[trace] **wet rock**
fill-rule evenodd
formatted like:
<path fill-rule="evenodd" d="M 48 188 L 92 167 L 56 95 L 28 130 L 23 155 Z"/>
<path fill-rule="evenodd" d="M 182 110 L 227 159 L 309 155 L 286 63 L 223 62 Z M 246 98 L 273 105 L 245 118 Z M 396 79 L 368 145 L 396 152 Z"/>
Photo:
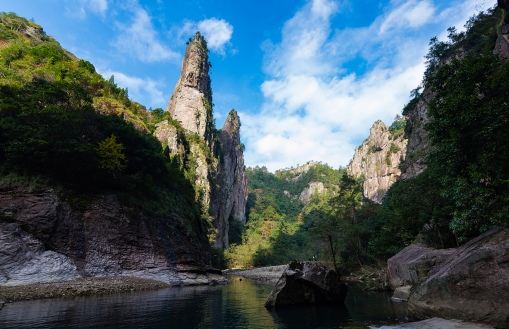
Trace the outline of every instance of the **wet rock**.
<path fill-rule="evenodd" d="M 392 299 L 397 299 L 403 301 L 408 301 L 408 298 L 410 294 L 410 291 L 412 287 L 411 285 L 406 285 L 408 286 L 404 286 L 396 288 L 392 297 Z"/>
<path fill-rule="evenodd" d="M 408 313 L 410 317 L 420 319 L 432 317 L 453 318 L 468 321 L 484 323 L 499 328 L 509 328 L 509 229 L 494 228 L 488 231 L 459 248 L 445 260 L 442 265 L 435 268 L 423 282 L 412 290 L 409 300 L 409 308 Z"/>
<path fill-rule="evenodd" d="M 405 285 L 413 285 L 423 281 L 431 270 L 436 266 L 443 263 L 447 257 L 457 250 L 453 248 L 449 249 L 436 249 L 427 247 L 425 244 L 420 243 L 416 243 L 405 248 L 388 260 L 388 267 L 389 285 L 392 290 Z"/>
<path fill-rule="evenodd" d="M 265 302 L 265 307 L 304 304 L 343 304 L 348 290 L 347 285 L 341 281 L 339 275 L 334 271 L 316 262 L 306 262 L 298 260 L 293 260 L 287 267 Z"/>

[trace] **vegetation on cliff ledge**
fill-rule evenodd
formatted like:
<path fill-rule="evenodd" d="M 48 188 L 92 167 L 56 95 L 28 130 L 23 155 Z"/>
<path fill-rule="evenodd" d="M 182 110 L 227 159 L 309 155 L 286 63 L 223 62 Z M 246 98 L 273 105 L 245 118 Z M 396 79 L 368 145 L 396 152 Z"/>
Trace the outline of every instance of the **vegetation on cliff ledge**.
<path fill-rule="evenodd" d="M 150 134 L 156 123 L 164 119 L 164 111 L 158 110 L 151 114 L 144 106 L 131 100 L 127 89 L 119 88 L 112 77 L 106 80 L 98 74 L 91 63 L 77 58 L 59 45 L 57 41 L 45 34 L 40 26 L 12 13 L 0 13 L 0 175 L 2 189 L 25 185 L 36 180 L 52 187 L 60 187 L 62 193 L 86 194 L 114 193 L 122 197 L 124 201 L 139 208 L 150 215 L 174 217 L 183 223 L 189 234 L 206 250 L 208 246 L 207 233 L 210 228 L 210 223 L 198 204 L 194 185 L 187 177 L 181 163 L 164 152 L 160 142 Z"/>

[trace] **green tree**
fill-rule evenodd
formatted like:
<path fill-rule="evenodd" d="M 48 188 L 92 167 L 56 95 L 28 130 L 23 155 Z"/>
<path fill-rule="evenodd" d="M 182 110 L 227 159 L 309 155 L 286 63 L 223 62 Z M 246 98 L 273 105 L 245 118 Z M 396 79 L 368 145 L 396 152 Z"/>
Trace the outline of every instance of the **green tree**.
<path fill-rule="evenodd" d="M 126 160 L 125 155 L 122 151 L 125 149 L 123 145 L 117 142 L 114 134 L 100 142 L 97 148 L 97 153 L 101 159 L 99 163 L 99 167 L 108 171 L 115 177 L 117 173 L 121 172 L 126 167 L 125 164 Z"/>
<path fill-rule="evenodd" d="M 434 118 L 425 127 L 428 131 L 433 148 L 428 157 L 430 164 L 442 172 L 441 181 L 445 197 L 453 201 L 456 209 L 451 224 L 453 231 L 464 236 L 470 232 L 478 230 L 484 231 L 495 225 L 507 226 L 509 222 L 509 108 L 507 101 L 509 94 L 509 63 L 494 55 L 479 56 L 469 55 L 464 60 L 453 59 L 450 64 L 442 66 L 434 75 L 428 78 L 426 87 L 437 94 L 429 104 L 429 114 Z"/>

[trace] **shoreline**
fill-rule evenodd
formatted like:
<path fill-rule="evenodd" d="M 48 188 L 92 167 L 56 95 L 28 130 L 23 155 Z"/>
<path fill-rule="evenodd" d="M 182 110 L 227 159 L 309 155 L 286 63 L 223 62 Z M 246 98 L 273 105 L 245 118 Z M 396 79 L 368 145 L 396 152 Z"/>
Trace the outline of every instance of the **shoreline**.
<path fill-rule="evenodd" d="M 275 281 L 279 280 L 288 265 L 289 264 L 281 265 L 254 268 L 242 269 L 232 269 L 224 270 L 223 273 L 225 275 L 233 275 L 241 277 L 247 279 L 258 281 Z M 341 276 L 341 280 L 353 282 L 370 281 L 374 281 L 377 279 L 367 279 L 354 275 L 342 277 Z"/>
<path fill-rule="evenodd" d="M 113 293 L 152 290 L 172 287 L 170 283 L 149 279 L 135 277 L 119 276 L 111 277 L 97 277 L 76 279 L 76 280 L 39 283 L 15 286 L 0 286 L 0 310 L 7 303 L 29 300 L 44 299 L 66 297 L 83 296 L 107 294 Z"/>
<path fill-rule="evenodd" d="M 281 276 L 288 265 L 282 265 L 263 267 L 258 268 L 242 269 L 230 269 L 223 271 L 223 275 L 233 275 L 252 280 L 259 281 L 277 281 Z"/>

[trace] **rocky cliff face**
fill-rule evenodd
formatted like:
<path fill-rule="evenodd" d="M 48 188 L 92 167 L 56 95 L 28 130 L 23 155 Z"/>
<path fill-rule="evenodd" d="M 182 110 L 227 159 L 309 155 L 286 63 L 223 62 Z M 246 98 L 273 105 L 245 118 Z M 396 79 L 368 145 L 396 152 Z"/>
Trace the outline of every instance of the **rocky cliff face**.
<path fill-rule="evenodd" d="M 207 45 L 205 39 L 197 32 L 194 38 L 187 46 L 181 69 L 181 75 L 176 85 L 166 110 L 169 112 L 173 119 L 177 120 L 186 130 L 197 133 L 201 137 L 206 139 L 210 136 L 212 119 L 212 95 L 210 85 L 208 56 L 207 51 Z"/>
<path fill-rule="evenodd" d="M 407 119 L 409 125 L 407 129 L 404 137 L 408 139 L 407 151 L 405 159 L 401 167 L 402 171 L 401 175 L 401 179 L 405 179 L 413 177 L 419 174 L 427 168 L 425 158 L 430 149 L 428 135 L 427 131 L 424 129 L 424 125 L 432 119 L 428 115 L 428 103 L 434 96 L 434 94 L 425 89 L 419 100 L 415 110 L 411 113 Z"/>
<path fill-rule="evenodd" d="M 132 206 L 126 206 L 116 195 L 95 195 L 85 202 L 82 195 L 78 204 L 73 197 L 51 190 L 43 190 L 35 192 L 20 188 L 1 191 L 0 199 L 0 285 L 13 285 L 64 280 L 86 277 L 117 276 L 134 276 L 159 280 L 181 285 L 209 283 L 208 277 L 217 272 L 206 265 L 211 262 L 205 228 L 198 222 L 191 222 L 174 214 L 169 213 L 158 217 L 146 213 Z"/>
<path fill-rule="evenodd" d="M 407 141 L 403 136 L 392 133 L 389 129 L 383 122 L 379 120 L 370 128 L 370 136 L 355 151 L 354 157 L 347 170 L 349 174 L 355 177 L 364 176 L 364 196 L 380 204 L 384 196 L 391 185 L 398 179 L 401 174 L 399 167 L 400 161 L 405 158 L 407 145 Z"/>
<path fill-rule="evenodd" d="M 211 211 L 214 215 L 214 226 L 217 231 L 215 246 L 217 248 L 229 248 L 228 234 L 229 228 L 228 220 L 230 216 L 240 221 L 245 224 L 246 221 L 245 210 L 248 194 L 248 183 L 246 171 L 243 158 L 243 148 L 240 142 L 240 120 L 236 111 L 232 109 L 221 131 L 220 136 L 221 145 L 219 171 L 216 187 L 212 195 L 211 204 Z"/>
<path fill-rule="evenodd" d="M 208 58 L 205 40 L 198 32 L 194 39 L 189 43 L 183 60 L 181 76 L 178 81 L 167 109 L 173 120 L 166 120 L 157 124 L 154 134 L 173 157 L 177 157 L 180 163 L 191 175 L 204 212 L 210 214 L 210 219 L 216 231 L 214 246 L 218 248 L 228 248 L 228 220 L 230 216 L 237 220 L 245 223 L 245 208 L 247 200 L 247 179 L 243 157 L 243 147 L 240 140 L 240 119 L 235 109 L 230 112 L 222 130 L 218 131 L 214 128 L 213 121 Z"/>
<path fill-rule="evenodd" d="M 420 319 L 436 317 L 461 319 L 461 320 L 484 323 L 497 328 L 509 328 L 509 230 L 501 228 L 493 228 L 470 241 L 460 248 L 453 250 L 440 265 L 435 266 L 423 280 L 412 288 L 409 300 L 408 317 Z"/>

